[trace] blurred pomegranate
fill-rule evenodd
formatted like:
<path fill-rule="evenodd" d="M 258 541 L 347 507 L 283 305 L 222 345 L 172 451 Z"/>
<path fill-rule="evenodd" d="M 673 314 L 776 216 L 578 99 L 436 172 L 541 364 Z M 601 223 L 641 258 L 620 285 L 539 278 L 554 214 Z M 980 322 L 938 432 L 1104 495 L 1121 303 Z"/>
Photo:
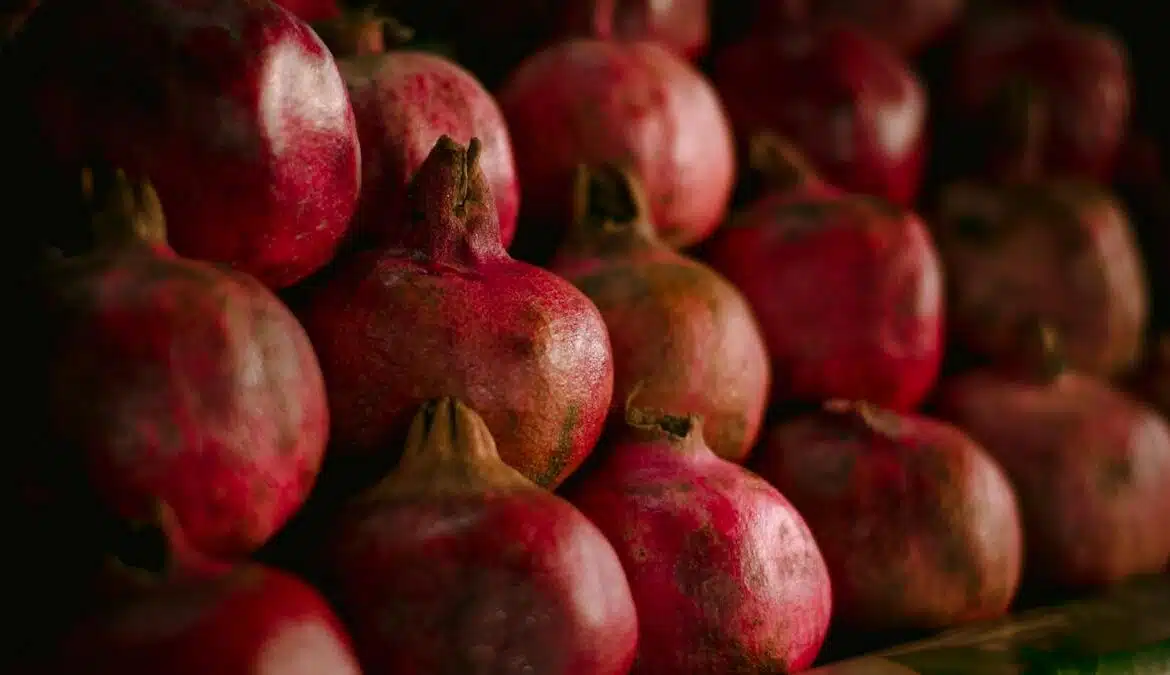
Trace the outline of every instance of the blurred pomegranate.
<path fill-rule="evenodd" d="M 891 48 L 844 21 L 788 26 L 756 33 L 716 55 L 714 80 L 743 148 L 755 134 L 769 131 L 783 135 L 796 145 L 829 181 L 845 190 L 883 197 L 901 205 L 912 205 L 918 193 L 925 153 L 927 98 L 919 79 Z"/>
<path fill-rule="evenodd" d="M 965 156 L 962 162 L 993 177 L 1029 161 L 1038 175 L 1066 175 L 1106 181 L 1111 177 L 1129 122 L 1132 94 L 1128 59 L 1124 46 L 1102 28 L 1066 19 L 1045 3 L 1037 8 L 997 11 L 972 21 L 960 39 L 949 79 L 951 112 L 961 129 L 956 136 Z"/>

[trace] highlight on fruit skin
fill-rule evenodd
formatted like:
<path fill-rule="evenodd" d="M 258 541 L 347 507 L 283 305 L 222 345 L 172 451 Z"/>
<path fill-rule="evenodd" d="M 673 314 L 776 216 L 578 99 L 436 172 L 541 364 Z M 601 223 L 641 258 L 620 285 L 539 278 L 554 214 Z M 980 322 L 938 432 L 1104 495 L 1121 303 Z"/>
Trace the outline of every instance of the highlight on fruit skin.
<path fill-rule="evenodd" d="M 329 585 L 354 636 L 359 655 L 369 672 L 400 673 L 487 672 L 501 668 L 553 675 L 626 675 L 635 656 L 639 621 L 619 559 L 602 533 L 567 501 L 541 488 L 502 461 L 486 424 L 478 414 L 458 399 L 447 397 L 425 402 L 414 415 L 400 465 L 342 511 L 328 544 Z"/>

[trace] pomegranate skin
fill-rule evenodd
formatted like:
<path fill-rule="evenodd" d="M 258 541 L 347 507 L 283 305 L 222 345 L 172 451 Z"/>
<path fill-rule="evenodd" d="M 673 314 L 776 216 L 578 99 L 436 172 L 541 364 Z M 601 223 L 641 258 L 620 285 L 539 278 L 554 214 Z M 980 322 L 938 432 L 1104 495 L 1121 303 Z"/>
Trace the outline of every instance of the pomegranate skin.
<path fill-rule="evenodd" d="M 1149 302 L 1145 270 L 1128 219 L 1117 199 L 1101 188 L 1083 181 L 1053 180 L 998 186 L 969 182 L 954 184 L 942 192 L 934 233 L 948 277 L 952 340 L 973 355 L 1001 365 L 1020 361 L 1021 340 L 1037 319 L 1053 327 L 1061 337 L 1062 358 L 1077 370 L 1105 376 L 1123 372 L 1138 361 L 1149 318 Z"/>
<path fill-rule="evenodd" d="M 939 414 L 964 428 L 1002 465 L 1018 495 L 1024 524 L 1027 582 L 1038 586 L 1080 587 L 1114 583 L 1134 574 L 1157 573 L 1170 562 L 1170 528 L 1166 528 L 1166 514 L 1170 513 L 1170 429 L 1158 414 L 1100 381 L 1082 374 L 1064 373 L 1051 382 L 1034 381 L 991 371 L 976 371 L 942 382 L 937 395 Z"/>
<path fill-rule="evenodd" d="M 162 507 L 173 513 L 186 544 L 210 557 L 240 558 L 260 547 L 300 507 L 311 488 L 323 457 L 329 425 L 323 377 L 307 336 L 289 310 L 256 279 L 226 268 L 178 257 L 161 242 L 161 209 L 152 189 L 125 185 L 115 199 L 134 199 L 113 203 L 99 219 L 138 218 L 125 224 L 158 238 L 122 243 L 66 262 L 54 274 L 51 304 L 54 320 L 49 376 L 51 425 L 62 446 L 84 458 L 91 483 L 109 507 L 127 520 L 153 524 Z"/>
<path fill-rule="evenodd" d="M 696 69 L 658 45 L 643 42 L 625 43 L 576 38 L 547 48 L 523 62 L 497 94 L 510 128 L 524 131 L 513 136 L 514 153 L 525 194 L 517 245 L 524 244 L 526 256 L 541 262 L 553 253 L 572 214 L 573 176 L 579 164 L 617 163 L 629 169 L 641 180 L 648 197 L 651 218 L 663 240 L 675 248 L 694 244 L 705 238 L 721 223 L 734 181 L 734 149 L 729 126 L 714 89 Z"/>
<path fill-rule="evenodd" d="M 706 442 L 720 456 L 734 462 L 744 461 L 755 442 L 762 422 L 770 386 L 770 369 L 763 337 L 746 299 L 733 286 L 706 265 L 678 253 L 661 242 L 644 213 L 644 198 L 637 180 L 612 168 L 586 169 L 581 178 L 597 198 L 584 197 L 583 211 L 549 267 L 581 289 L 598 307 L 607 325 L 614 356 L 616 378 L 609 419 L 622 419 L 627 398 L 636 393 L 641 404 L 662 409 L 688 410 L 703 417 Z M 613 198 L 631 208 L 624 213 L 605 213 L 605 191 L 617 191 Z"/>
<path fill-rule="evenodd" d="M 898 411 L 912 410 L 933 386 L 942 358 L 944 301 L 942 271 L 931 238 L 918 217 L 873 197 L 845 194 L 806 173 L 791 189 L 771 192 L 749 206 L 707 243 L 708 262 L 743 292 L 761 324 L 772 365 L 773 401 L 844 399 L 863 400 Z"/>
<path fill-rule="evenodd" d="M 564 34 L 622 41 L 645 41 L 658 43 L 685 58 L 693 60 L 704 54 L 709 38 L 709 1 L 705 0 L 579 0 L 563 4 Z"/>
<path fill-rule="evenodd" d="M 1039 174 L 1079 177 L 1108 183 L 1128 128 L 1132 104 L 1132 87 L 1127 55 L 1122 44 L 1102 28 L 1068 20 L 1047 9 L 1002 12 L 971 24 L 960 39 L 948 80 L 953 115 L 964 127 L 960 134 L 969 144 L 972 166 L 993 177 L 1020 161 L 1022 154 L 1034 155 Z M 1042 117 L 1042 131 L 1024 147 L 1017 136 L 1020 125 L 1027 124 L 1015 95 L 1024 93 Z"/>
<path fill-rule="evenodd" d="M 341 77 L 329 52 L 309 27 L 275 4 L 242 0 L 148 0 L 137 5 L 111 0 L 80 3 L 52 0 L 43 4 L 27 25 L 18 48 L 23 96 L 33 105 L 37 127 L 55 161 L 71 170 L 97 156 L 136 175 L 149 175 L 166 205 L 171 244 L 184 256 L 230 264 L 275 288 L 288 286 L 329 262 L 355 208 L 360 178 L 358 141 L 352 112 Z"/>
<path fill-rule="evenodd" d="M 618 556 L 599 530 L 565 500 L 539 488 L 500 461 L 481 418 L 464 406 L 447 398 L 418 413 L 401 466 L 384 482 L 350 505 L 337 524 L 330 555 L 340 610 L 351 628 L 367 675 L 418 673 L 459 675 L 480 672 L 555 675 L 626 675 L 636 652 L 638 619 Z"/>
<path fill-rule="evenodd" d="M 355 457 L 385 456 L 400 444 L 413 413 L 425 399 L 448 395 L 459 396 L 484 417 L 505 461 L 542 486 L 558 485 L 584 460 L 600 434 L 613 391 L 613 360 L 604 322 L 596 307 L 569 283 L 544 270 L 510 259 L 500 242 L 495 210 L 476 156 L 479 150 L 466 150 L 443 136 L 414 178 L 413 224 L 397 228 L 404 238 L 383 251 L 365 251 L 342 263 L 336 273 L 310 292 L 300 315 L 322 363 L 332 415 L 332 439 L 339 455 Z"/>
<path fill-rule="evenodd" d="M 658 421 L 671 429 L 632 427 L 612 437 L 588 472 L 573 481 L 566 497 L 604 532 L 620 556 L 640 617 L 638 654 L 631 674 L 650 675 L 796 672 L 812 664 L 827 632 L 831 607 L 830 583 L 825 563 L 803 519 L 781 494 L 746 469 L 719 458 L 704 445 L 697 418 L 664 418 Z"/>
<path fill-rule="evenodd" d="M 65 675 L 82 672 L 94 675 L 209 675 L 254 675 L 306 673 L 337 675 L 362 675 L 362 671 L 352 651 L 349 638 L 325 600 L 304 582 L 277 570 L 251 565 L 215 578 L 164 582 L 161 586 L 123 598 L 74 630 L 62 645 L 60 666 L 54 673 Z"/>
<path fill-rule="evenodd" d="M 415 171 L 419 168 L 440 136 L 447 135 L 464 145 L 473 137 L 480 138 L 484 148 L 481 162 L 498 212 L 502 242 L 506 248 L 513 240 L 519 211 L 520 195 L 508 129 L 501 112 L 494 99 L 472 75 L 447 58 L 422 52 L 397 51 L 372 59 L 343 60 L 338 64 L 348 87 L 362 149 L 362 191 L 352 227 L 363 235 L 379 235 L 383 229 L 402 221 L 401 213 L 407 202 L 406 190 Z"/>
<path fill-rule="evenodd" d="M 825 558 L 833 584 L 834 620 L 859 630 L 938 629 L 1006 614 L 1019 583 L 1023 559 L 1019 510 L 1012 489 L 1002 471 L 973 440 L 951 425 L 915 415 L 900 415 L 856 404 L 853 408 L 809 414 L 784 422 L 770 429 L 752 467 L 786 496 L 805 518 Z"/>
<path fill-rule="evenodd" d="M 826 180 L 848 191 L 878 196 L 907 207 L 913 204 L 919 189 L 925 156 L 927 99 L 922 84 L 906 64 L 886 45 L 846 22 L 817 22 L 755 33 L 716 54 L 714 80 L 742 146 L 758 133 L 771 132 L 785 136 L 805 153 Z"/>

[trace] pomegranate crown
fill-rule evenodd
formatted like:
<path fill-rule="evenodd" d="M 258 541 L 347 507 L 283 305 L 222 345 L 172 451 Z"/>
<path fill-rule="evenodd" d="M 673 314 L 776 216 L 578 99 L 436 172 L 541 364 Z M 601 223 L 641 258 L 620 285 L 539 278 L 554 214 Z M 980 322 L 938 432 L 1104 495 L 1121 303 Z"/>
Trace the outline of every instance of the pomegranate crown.
<path fill-rule="evenodd" d="M 166 231 L 162 205 L 157 193 L 148 180 L 131 180 L 122 169 L 96 171 L 87 167 L 81 173 L 81 191 L 92 212 L 92 226 L 99 245 L 119 246 L 134 242 L 166 245 Z"/>
<path fill-rule="evenodd" d="M 614 164 L 604 163 L 595 165 L 579 165 L 575 175 L 572 223 L 561 251 L 569 255 L 617 253 L 621 251 L 662 245 L 649 218 L 648 202 L 640 179 L 630 170 Z"/>
<path fill-rule="evenodd" d="M 498 217 L 488 184 L 479 162 L 482 146 L 479 138 L 472 138 L 466 148 L 445 135 L 440 137 L 414 176 L 409 187 L 410 225 L 400 240 L 388 243 L 420 254 L 434 263 L 470 266 L 489 259 L 507 257 L 500 236 Z"/>

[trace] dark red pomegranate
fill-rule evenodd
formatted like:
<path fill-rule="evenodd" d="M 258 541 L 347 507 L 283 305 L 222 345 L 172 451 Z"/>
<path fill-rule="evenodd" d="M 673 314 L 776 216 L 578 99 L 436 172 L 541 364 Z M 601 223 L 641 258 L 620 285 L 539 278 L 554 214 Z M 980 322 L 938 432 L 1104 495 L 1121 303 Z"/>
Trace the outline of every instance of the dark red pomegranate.
<path fill-rule="evenodd" d="M 463 144 L 475 137 L 482 140 L 481 166 L 498 213 L 500 236 L 504 247 L 510 244 L 515 233 L 520 196 L 508 129 L 497 103 L 476 79 L 457 64 L 441 56 L 415 51 L 395 51 L 379 56 L 343 59 L 338 63 L 349 90 L 362 148 L 362 189 L 354 222 L 355 232 L 380 239 L 402 235 L 387 230 L 406 224 L 403 214 L 409 203 L 406 188 L 440 136 L 446 135 Z"/>
<path fill-rule="evenodd" d="M 67 169 L 101 158 L 138 175 L 150 175 L 166 207 L 171 243 L 184 256 L 228 263 L 276 288 L 290 285 L 324 265 L 332 256 L 353 212 L 359 185 L 359 152 L 352 111 L 340 76 L 329 52 L 309 27 L 276 5 L 248 0 L 94 0 L 81 3 L 49 0 L 34 14 L 21 35 L 16 57 L 22 75 L 11 96 L 31 102 L 37 127 L 27 131 L 43 135 L 52 157 Z"/>
<path fill-rule="evenodd" d="M 865 195 L 848 194 L 818 179 L 791 145 L 768 134 L 753 143 L 753 160 L 776 188 L 745 209 L 708 244 L 710 264 L 743 292 L 761 323 L 772 364 L 774 401 L 848 398 L 902 411 L 915 408 L 934 383 L 943 350 L 943 275 L 931 240 L 920 218 L 881 199 Z"/>
<path fill-rule="evenodd" d="M 182 536 L 201 554 L 226 558 L 246 555 L 264 543 L 303 502 L 315 479 L 327 441 L 328 414 L 321 372 L 307 336 L 290 312 L 258 280 L 227 268 L 180 258 L 167 247 L 161 207 L 153 189 L 146 183 L 130 182 L 119 172 L 93 221 L 100 245 L 96 252 L 62 261 L 52 280 L 53 343 L 50 352 L 50 407 L 53 427 L 63 447 L 84 457 L 91 482 L 109 507 L 128 521 L 153 522 L 162 506 L 174 512 Z M 101 184 L 93 192 L 107 194 Z"/>
<path fill-rule="evenodd" d="M 980 168 L 993 177 L 1021 163 L 1022 155 L 1032 155 L 1042 175 L 1069 175 L 1108 182 L 1129 123 L 1132 94 L 1128 59 L 1123 45 L 1101 27 L 1075 22 L 1063 17 L 1046 5 L 1036 8 L 998 12 L 971 23 L 961 39 L 948 78 L 954 116 L 963 128 L 959 132 L 974 168 Z M 1024 131 L 1027 126 L 1042 124 L 1042 130 Z M 1039 112 L 1040 121 L 1027 119 Z"/>
<path fill-rule="evenodd" d="M 759 473 L 783 493 L 804 516 L 824 556 L 833 584 L 834 620 L 857 630 L 937 629 L 1005 614 L 1015 595 L 1022 567 L 1021 525 L 1016 500 L 1003 472 L 974 441 L 953 426 L 916 415 L 901 415 L 860 403 L 833 402 L 824 410 L 783 422 L 770 430 L 753 463 Z"/>
<path fill-rule="evenodd" d="M 627 427 L 612 437 L 590 469 L 572 484 L 567 497 L 606 534 L 621 558 L 639 614 L 639 653 L 631 673 L 638 675 L 708 674 L 797 672 L 813 662 L 827 631 L 831 606 L 830 580 L 817 545 L 800 515 L 781 494 L 746 469 L 719 458 L 705 445 L 698 417 L 678 417 L 631 408 Z"/>
<path fill-rule="evenodd" d="M 457 400 L 447 398 L 425 404 L 414 419 L 400 467 L 343 511 L 329 555 L 341 613 L 351 627 L 367 675 L 410 673 L 539 673 L 543 675 L 626 675 L 637 645 L 638 618 L 618 556 L 599 530 L 569 503 L 537 486 L 501 461 L 487 426 L 475 412 Z"/>
<path fill-rule="evenodd" d="M 1026 572 L 1029 581 L 1039 587 L 1074 587 L 1113 583 L 1135 574 L 1159 572 L 1170 562 L 1170 533 L 1165 516 L 1170 513 L 1170 429 L 1161 416 L 1098 379 L 1054 368 L 1038 375 L 978 370 L 943 382 L 937 395 L 940 414 L 964 428 L 1003 466 L 1019 497 L 1025 530 Z"/>
<path fill-rule="evenodd" d="M 1048 180 L 1000 186 L 970 182 L 956 184 L 943 191 L 935 224 L 936 239 L 948 276 L 952 339 L 976 356 L 1000 363 L 1016 362 L 1035 321 L 1039 319 L 1061 334 L 1065 359 L 1077 369 L 1106 376 L 1125 371 L 1138 359 L 1149 312 L 1144 270 L 1126 215 L 1113 197 L 1102 188 L 1082 181 Z"/>
<path fill-rule="evenodd" d="M 166 579 L 115 600 L 79 627 L 61 644 L 58 668 L 52 672 L 61 675 L 84 673 L 91 675 L 268 675 L 276 674 L 361 675 L 362 671 L 351 649 L 350 640 L 325 600 L 304 582 L 277 570 L 250 565 L 223 574 Z"/>
<path fill-rule="evenodd" d="M 742 463 L 757 438 L 769 392 L 769 367 L 763 337 L 748 304 L 737 289 L 704 264 L 679 254 L 660 241 L 648 216 L 644 196 L 637 178 L 610 165 L 582 169 L 578 177 L 578 214 L 550 269 L 570 280 L 598 306 L 606 322 L 614 354 L 615 384 L 610 418 L 624 419 L 624 403 L 636 392 L 642 405 L 671 410 L 686 410 L 703 416 L 706 442 L 720 457 Z"/>
<path fill-rule="evenodd" d="M 651 218 L 664 242 L 676 247 L 694 244 L 708 236 L 722 220 L 734 179 L 734 152 L 729 127 L 714 90 L 692 66 L 657 45 L 642 42 L 625 43 L 580 39 L 560 43 L 532 56 L 514 72 L 498 96 L 510 127 L 518 131 L 513 141 L 525 197 L 518 243 L 529 257 L 541 261 L 551 254 L 571 219 L 575 170 L 581 164 L 615 163 L 633 172 L 642 182 L 647 195 Z"/>
<path fill-rule="evenodd" d="M 479 162 L 480 144 L 475 138 L 465 150 L 447 136 L 441 137 L 411 182 L 412 207 L 386 250 L 359 253 L 308 296 L 302 316 L 325 373 L 333 422 L 332 437 L 340 453 L 355 456 L 392 456 L 420 403 L 432 397 L 459 396 L 485 418 L 505 461 L 542 486 L 560 484 L 585 458 L 600 435 L 614 386 L 612 356 L 604 322 L 596 307 L 571 284 L 550 273 L 510 258 L 500 242 L 496 212 Z"/>
<path fill-rule="evenodd" d="M 782 134 L 798 146 L 829 181 L 849 191 L 875 195 L 905 206 L 913 204 L 919 188 L 925 152 L 927 99 L 922 85 L 907 65 L 886 45 L 846 22 L 815 22 L 758 32 L 717 54 L 714 80 L 742 146 L 761 131 Z"/>

